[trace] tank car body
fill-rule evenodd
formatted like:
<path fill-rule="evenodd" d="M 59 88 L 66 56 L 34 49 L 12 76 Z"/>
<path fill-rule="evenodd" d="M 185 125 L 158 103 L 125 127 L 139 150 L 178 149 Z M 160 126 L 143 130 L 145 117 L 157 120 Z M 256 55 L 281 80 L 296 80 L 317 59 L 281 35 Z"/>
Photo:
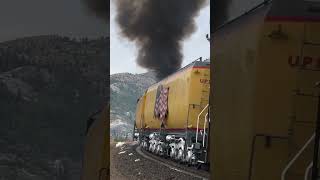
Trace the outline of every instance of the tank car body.
<path fill-rule="evenodd" d="M 81 180 L 104 179 L 109 179 L 110 172 L 109 168 L 110 162 L 109 151 L 110 153 L 109 144 L 110 146 L 109 119 L 109 114 L 110 110 L 109 105 L 105 105 L 102 109 L 90 116 L 89 120 L 87 122 L 87 129 L 84 147 L 84 155 L 83 159 Z"/>
<path fill-rule="evenodd" d="M 212 43 L 211 48 L 211 74 L 212 84 L 210 101 L 212 102 L 211 113 L 212 121 L 210 125 L 210 144 L 212 145 L 210 155 L 212 179 L 223 180 L 297 180 L 309 175 L 311 164 L 313 160 L 314 135 L 316 124 L 319 89 L 315 88 L 316 82 L 320 81 L 320 1 L 288 0 L 275 0 L 266 2 L 240 17 L 222 26 L 211 34 Z"/>
<path fill-rule="evenodd" d="M 161 155 L 167 155 L 173 158 L 184 162 L 188 161 L 192 163 L 190 158 L 196 154 L 191 152 L 194 146 L 195 149 L 195 143 L 198 143 L 198 152 L 202 150 L 205 144 L 203 140 L 204 134 L 204 129 L 208 129 L 208 122 L 206 122 L 206 116 L 208 112 L 208 108 L 210 71 L 209 61 L 196 61 L 192 63 L 166 78 L 148 88 L 141 98 L 140 97 L 137 103 L 136 118 L 135 124 L 140 136 L 139 138 L 143 146 L 147 149 Z M 162 118 L 157 115 L 156 109 L 159 99 L 161 99 L 163 90 L 166 90 L 167 94 L 165 98 L 166 103 L 166 107 L 164 107 L 164 117 Z M 197 160 L 193 157 L 193 163 Z"/>

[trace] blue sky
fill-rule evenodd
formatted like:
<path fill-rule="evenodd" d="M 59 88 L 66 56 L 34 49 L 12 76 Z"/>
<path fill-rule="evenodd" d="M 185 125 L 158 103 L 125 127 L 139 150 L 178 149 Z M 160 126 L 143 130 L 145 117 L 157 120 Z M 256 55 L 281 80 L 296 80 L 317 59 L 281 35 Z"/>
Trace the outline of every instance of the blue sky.
<path fill-rule="evenodd" d="M 122 37 L 119 32 L 119 28 L 116 22 L 115 23 L 116 9 L 113 0 L 111 0 L 110 25 L 110 73 L 112 74 L 125 72 L 134 73 L 142 73 L 148 71 L 136 65 L 135 59 L 137 54 L 137 50 L 134 43 L 130 42 L 126 39 Z M 183 67 L 199 57 L 208 58 L 210 57 L 210 48 L 208 40 L 206 38 L 206 34 L 209 34 L 210 30 L 210 23 L 209 25 L 210 17 L 210 9 L 209 4 L 201 10 L 199 15 L 196 19 L 197 29 L 190 38 L 185 41 L 183 45 Z"/>

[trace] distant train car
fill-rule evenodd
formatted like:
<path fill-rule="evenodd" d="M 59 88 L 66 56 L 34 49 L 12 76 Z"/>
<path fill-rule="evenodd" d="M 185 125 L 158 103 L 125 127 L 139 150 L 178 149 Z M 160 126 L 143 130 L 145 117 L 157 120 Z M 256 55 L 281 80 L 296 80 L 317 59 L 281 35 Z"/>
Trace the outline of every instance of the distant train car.
<path fill-rule="evenodd" d="M 139 98 L 137 105 L 135 126 L 139 135 L 139 140 L 144 148 L 157 154 L 170 157 L 179 161 L 191 164 L 204 163 L 208 162 L 203 158 L 206 153 L 209 122 L 208 113 L 208 108 L 210 72 L 210 63 L 208 60 L 204 61 L 199 61 L 195 61 L 182 69 L 148 88 L 142 97 Z"/>
<path fill-rule="evenodd" d="M 88 121 L 87 128 L 84 151 L 84 155 L 81 180 L 105 180 L 110 179 L 109 177 L 110 173 L 109 168 L 109 151 L 110 153 L 109 146 L 110 142 L 109 131 L 109 106 L 105 106 L 105 107 L 91 116 Z"/>
<path fill-rule="evenodd" d="M 319 89 L 314 86 L 320 79 L 320 0 L 275 0 L 265 2 L 246 14 L 220 27 L 211 34 L 211 70 L 211 112 L 210 137 L 211 151 L 210 170 L 214 179 L 219 180 L 296 180 L 309 179 L 311 171 L 314 151 L 314 135 L 316 125 Z"/>

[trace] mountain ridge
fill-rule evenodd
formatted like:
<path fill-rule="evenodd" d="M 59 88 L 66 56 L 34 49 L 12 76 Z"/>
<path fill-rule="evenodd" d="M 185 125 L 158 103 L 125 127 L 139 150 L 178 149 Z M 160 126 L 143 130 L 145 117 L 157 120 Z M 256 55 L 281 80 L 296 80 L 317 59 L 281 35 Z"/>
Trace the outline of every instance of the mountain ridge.
<path fill-rule="evenodd" d="M 132 134 L 135 117 L 135 111 L 137 99 L 146 91 L 148 87 L 156 82 L 156 77 L 155 72 L 150 72 L 140 74 L 124 73 L 119 73 L 110 75 L 110 106 L 111 104 L 110 113 L 110 132 L 112 137 L 116 139 L 118 138 L 122 139 L 129 138 Z"/>
<path fill-rule="evenodd" d="M 83 144 L 85 139 L 86 125 L 89 116 L 107 102 L 109 95 L 108 91 L 109 47 L 109 38 L 87 39 L 89 38 L 76 39 L 54 35 L 44 36 L 28 37 L 0 43 L 0 115 L 1 119 L 0 134 L 0 177 L 5 179 L 40 180 L 55 179 L 57 171 L 53 163 L 58 162 L 65 168 L 64 178 L 72 180 L 80 179 Z"/>

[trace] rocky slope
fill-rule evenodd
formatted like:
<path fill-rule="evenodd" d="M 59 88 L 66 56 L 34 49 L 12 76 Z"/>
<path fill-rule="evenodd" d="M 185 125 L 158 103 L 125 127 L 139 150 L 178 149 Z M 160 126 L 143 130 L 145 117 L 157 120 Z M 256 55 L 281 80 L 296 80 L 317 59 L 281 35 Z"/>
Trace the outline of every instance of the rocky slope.
<path fill-rule="evenodd" d="M 132 133 L 135 116 L 136 104 L 137 100 L 145 91 L 148 87 L 156 82 L 156 78 L 154 72 L 147 72 L 149 73 L 137 74 L 123 73 L 115 74 L 110 76 L 110 99 L 111 111 L 110 116 L 111 122 L 110 126 L 111 130 L 111 135 L 115 138 L 124 138 Z"/>
<path fill-rule="evenodd" d="M 53 35 L 51 36 L 41 36 L 26 38 L 0 43 L 0 123 L 0 179 L 43 179 L 53 179 L 57 174 L 57 165 L 64 168 L 64 172 L 59 175 L 65 179 L 79 179 L 81 168 L 82 148 L 84 140 L 86 121 L 89 116 L 107 102 L 108 88 L 107 75 L 108 71 L 109 43 L 107 37 L 93 40 L 83 39 L 79 40 Z"/>
<path fill-rule="evenodd" d="M 181 166 L 177 169 L 173 167 L 169 167 L 165 166 L 159 162 L 148 159 L 141 155 L 141 148 L 139 151 L 137 148 L 138 145 L 137 142 L 127 142 L 122 145 L 117 147 L 116 148 L 116 144 L 110 144 L 110 159 L 111 157 L 110 171 L 111 179 L 122 180 L 155 180 L 200 180 L 200 178 L 195 177 L 182 173 L 179 169 L 186 171 L 190 170 L 185 166 Z M 209 174 L 206 172 L 201 172 L 201 175 L 206 176 L 204 177 L 209 177 Z M 175 162 L 170 161 L 166 163 L 172 164 Z M 148 152 L 144 152 L 145 155 L 150 155 L 146 153 Z"/>

